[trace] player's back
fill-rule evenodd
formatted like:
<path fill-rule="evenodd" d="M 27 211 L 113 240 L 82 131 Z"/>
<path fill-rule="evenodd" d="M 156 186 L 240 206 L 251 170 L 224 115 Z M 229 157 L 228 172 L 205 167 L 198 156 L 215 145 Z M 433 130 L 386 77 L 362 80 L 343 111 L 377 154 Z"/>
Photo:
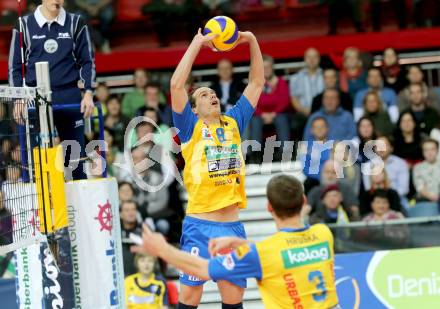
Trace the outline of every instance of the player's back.
<path fill-rule="evenodd" d="M 338 305 L 334 276 L 334 262 L 333 237 L 330 230 L 324 225 L 318 224 L 298 230 L 283 229 L 271 237 L 256 244 L 261 266 L 262 276 L 258 284 L 266 308 L 305 308 L 309 309 L 326 308 L 331 308 Z"/>

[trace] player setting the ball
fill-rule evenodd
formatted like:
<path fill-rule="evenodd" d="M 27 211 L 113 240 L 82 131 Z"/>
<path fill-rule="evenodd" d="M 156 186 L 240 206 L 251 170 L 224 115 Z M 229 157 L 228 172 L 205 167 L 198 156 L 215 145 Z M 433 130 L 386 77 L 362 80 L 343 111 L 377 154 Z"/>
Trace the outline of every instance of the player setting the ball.
<path fill-rule="evenodd" d="M 220 101 L 213 89 L 205 87 L 198 88 L 189 97 L 185 89 L 185 85 L 196 57 L 203 46 L 212 47 L 211 42 L 216 36 L 211 33 L 202 35 L 200 28 L 177 67 L 171 79 L 171 95 L 174 124 L 179 130 L 179 134 L 185 166 L 183 174 L 185 187 L 188 193 L 188 201 L 181 239 L 181 249 L 195 255 L 209 259 L 208 244 L 210 238 L 225 236 L 246 237 L 243 225 L 239 221 L 239 209 L 246 207 L 246 202 L 244 178 L 245 174 L 243 157 L 241 151 L 241 136 L 255 109 L 264 85 L 263 60 L 256 37 L 250 32 L 239 32 L 237 44 L 249 43 L 251 60 L 248 85 L 234 107 L 223 116 L 220 111 Z M 200 302 L 205 279 L 182 273 L 180 279 L 181 285 L 178 308 L 197 308 Z M 222 297 L 222 308 L 242 308 L 242 300 L 246 279 L 218 280 L 217 284 Z"/>

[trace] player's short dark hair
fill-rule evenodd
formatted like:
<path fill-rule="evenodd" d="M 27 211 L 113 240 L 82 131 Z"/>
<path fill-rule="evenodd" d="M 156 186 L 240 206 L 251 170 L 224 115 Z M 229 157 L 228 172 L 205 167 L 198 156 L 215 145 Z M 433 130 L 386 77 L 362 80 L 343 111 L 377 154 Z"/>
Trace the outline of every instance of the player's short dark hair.
<path fill-rule="evenodd" d="M 293 176 L 285 174 L 280 174 L 271 178 L 267 186 L 267 197 L 277 217 L 282 219 L 292 217 L 300 213 L 304 200 L 304 191 L 302 183 L 298 179 Z"/>
<path fill-rule="evenodd" d="M 421 143 L 421 147 L 425 146 L 423 145 L 427 143 L 431 143 L 435 144 L 436 148 L 439 149 L 439 142 L 436 140 L 432 138 L 431 138 L 427 137 L 429 138 L 424 138 Z"/>

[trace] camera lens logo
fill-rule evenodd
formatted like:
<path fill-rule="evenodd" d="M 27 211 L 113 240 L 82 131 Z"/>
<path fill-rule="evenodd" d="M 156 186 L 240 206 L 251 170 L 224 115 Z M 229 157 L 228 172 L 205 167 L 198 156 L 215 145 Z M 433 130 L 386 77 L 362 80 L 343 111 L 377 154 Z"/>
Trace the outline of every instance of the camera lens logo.
<path fill-rule="evenodd" d="M 94 219 L 98 220 L 99 223 L 101 227 L 100 226 L 100 231 L 107 230 L 111 235 L 112 227 L 112 219 L 113 219 L 111 211 L 111 205 L 108 200 L 107 200 L 106 204 L 102 205 L 98 204 L 99 212 L 97 216 Z"/>

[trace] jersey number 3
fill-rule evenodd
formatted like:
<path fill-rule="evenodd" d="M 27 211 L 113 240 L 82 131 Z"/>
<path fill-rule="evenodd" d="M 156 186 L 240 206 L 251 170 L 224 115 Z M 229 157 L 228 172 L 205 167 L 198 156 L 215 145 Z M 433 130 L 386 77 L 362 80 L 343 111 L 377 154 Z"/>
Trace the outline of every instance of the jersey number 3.
<path fill-rule="evenodd" d="M 324 283 L 322 272 L 320 271 L 312 271 L 311 273 L 310 271 L 308 278 L 309 282 L 310 282 L 315 285 L 318 292 L 313 294 L 313 299 L 317 302 L 321 302 L 325 300 L 327 293 L 325 286 L 325 281 Z"/>

